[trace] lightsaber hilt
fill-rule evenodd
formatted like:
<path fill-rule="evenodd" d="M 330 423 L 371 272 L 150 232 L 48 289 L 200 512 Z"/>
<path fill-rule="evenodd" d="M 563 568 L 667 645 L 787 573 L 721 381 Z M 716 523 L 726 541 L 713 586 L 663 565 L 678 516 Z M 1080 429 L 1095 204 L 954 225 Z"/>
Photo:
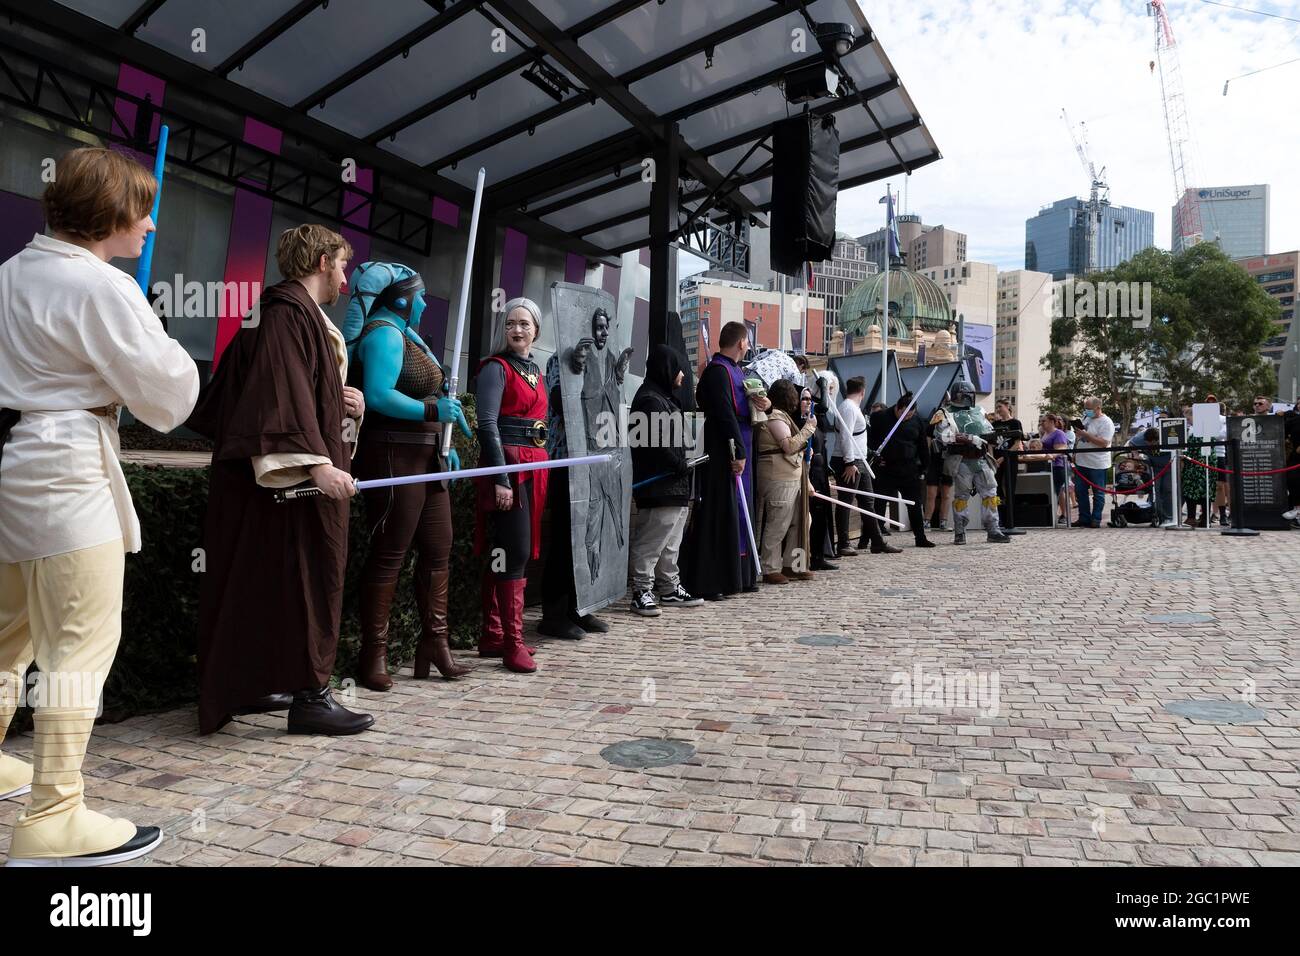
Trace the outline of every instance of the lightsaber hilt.
<path fill-rule="evenodd" d="M 466 256 L 462 277 L 461 289 L 453 351 L 451 357 L 451 371 L 449 385 L 449 396 L 456 399 L 459 392 L 459 369 L 472 266 L 480 215 L 485 179 L 485 169 L 481 166 L 478 172 Z M 445 424 L 442 445 L 442 455 L 446 459 L 450 454 L 453 437 L 454 421 Z"/>

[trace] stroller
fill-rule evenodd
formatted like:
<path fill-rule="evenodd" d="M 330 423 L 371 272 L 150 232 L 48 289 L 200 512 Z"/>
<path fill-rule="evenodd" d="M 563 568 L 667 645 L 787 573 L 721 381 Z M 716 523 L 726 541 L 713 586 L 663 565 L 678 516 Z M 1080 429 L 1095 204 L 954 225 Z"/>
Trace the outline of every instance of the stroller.
<path fill-rule="evenodd" d="M 1152 486 L 1145 487 L 1153 478 L 1154 470 L 1146 454 L 1136 451 L 1116 454 L 1114 461 L 1114 482 L 1112 496 L 1112 512 L 1108 523 L 1110 527 L 1122 528 L 1132 525 L 1158 526 L 1158 514 L 1155 505 L 1155 490 Z M 1148 501 L 1129 500 L 1120 505 L 1119 497 L 1135 497 L 1143 495 L 1148 495 Z"/>

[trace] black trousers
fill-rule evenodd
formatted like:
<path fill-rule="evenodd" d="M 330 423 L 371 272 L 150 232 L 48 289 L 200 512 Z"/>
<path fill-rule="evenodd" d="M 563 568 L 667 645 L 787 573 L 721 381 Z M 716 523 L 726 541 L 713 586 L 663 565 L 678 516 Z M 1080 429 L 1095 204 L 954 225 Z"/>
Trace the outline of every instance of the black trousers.
<path fill-rule="evenodd" d="M 924 511 L 925 487 L 921 475 L 901 475 L 883 471 L 878 474 L 875 489 L 879 494 L 891 496 L 900 496 L 915 503 L 906 507 L 909 523 L 915 539 L 918 543 L 926 540 Z M 898 507 L 897 503 L 891 504 L 878 500 L 874 503 L 881 509 L 888 507 L 892 510 Z"/>
<path fill-rule="evenodd" d="M 999 458 L 999 465 L 997 473 L 997 481 L 1001 500 L 998 507 L 1000 523 L 1003 528 L 1012 527 L 1008 519 L 1009 502 L 1013 499 L 1016 492 L 1018 470 L 1018 463 L 1013 465 L 1011 456 Z"/>
<path fill-rule="evenodd" d="M 515 506 L 507 511 L 493 510 L 486 515 L 489 560 L 488 567 L 500 580 L 518 580 L 526 578 L 528 562 L 532 552 L 532 531 L 530 478 L 525 472 L 514 486 Z"/>
<path fill-rule="evenodd" d="M 546 544 L 543 577 L 543 613 L 546 618 L 553 620 L 576 613 L 576 589 L 572 553 L 569 478 L 567 469 L 553 469 L 548 481 L 548 505 L 550 509 L 549 535 Z"/>
<path fill-rule="evenodd" d="M 871 500 L 842 490 L 846 488 L 871 492 L 874 491 L 871 475 L 864 469 L 862 462 L 858 462 L 858 475 L 855 481 L 851 483 L 843 482 L 842 473 L 847 464 L 843 459 L 836 457 L 831 459 L 831 468 L 841 489 L 838 494 L 839 500 L 858 508 L 864 508 Z M 854 513 L 848 509 L 836 507 L 834 520 L 836 532 L 835 537 L 838 550 L 851 546 L 850 523 Z M 865 547 L 867 542 L 883 548 L 884 542 L 876 519 L 861 515 L 862 527 L 859 547 Z M 876 510 L 868 506 L 866 510 Z"/>

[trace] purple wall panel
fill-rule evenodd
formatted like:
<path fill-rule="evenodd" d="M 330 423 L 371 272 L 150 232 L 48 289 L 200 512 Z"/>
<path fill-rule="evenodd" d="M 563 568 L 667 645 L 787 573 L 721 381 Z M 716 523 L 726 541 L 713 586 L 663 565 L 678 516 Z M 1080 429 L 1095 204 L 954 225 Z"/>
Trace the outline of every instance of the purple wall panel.
<path fill-rule="evenodd" d="M 620 287 L 621 273 L 621 268 L 605 265 L 602 270 L 602 277 L 601 286 L 603 290 L 614 296 L 617 301 Z"/>
<path fill-rule="evenodd" d="M 443 357 L 451 351 L 446 345 L 449 321 L 449 301 L 443 298 L 426 294 L 426 306 L 422 315 L 418 331 L 421 337 L 439 357 Z"/>
<path fill-rule="evenodd" d="M 526 263 L 527 244 L 528 240 L 525 234 L 511 228 L 506 228 L 501 259 L 499 287 L 503 289 L 506 301 L 522 295 Z"/>
<path fill-rule="evenodd" d="M 0 262 L 6 261 L 19 252 L 31 241 L 34 235 L 44 233 L 44 220 L 42 207 L 39 200 L 0 190 Z"/>
<path fill-rule="evenodd" d="M 455 229 L 459 224 L 459 206 L 441 197 L 435 196 L 432 203 L 431 218 L 436 221 Z"/>
<path fill-rule="evenodd" d="M 342 207 L 340 211 L 345 221 L 353 226 L 364 228 L 369 226 L 373 207 L 370 201 L 373 190 L 373 170 L 358 168 L 356 172 L 356 189 L 344 189 L 342 196 Z M 349 281 L 352 271 L 359 264 L 370 259 L 371 238 L 367 233 L 344 225 L 341 230 L 341 235 L 352 245 L 353 253 L 348 273 Z"/>
<path fill-rule="evenodd" d="M 569 252 L 566 256 L 565 269 L 565 281 L 578 284 L 584 283 L 586 276 L 587 259 L 583 256 Z"/>
<path fill-rule="evenodd" d="M 647 300 L 638 297 L 634 301 L 633 325 L 630 345 L 634 350 L 628 370 L 634 375 L 641 376 L 645 375 L 649 344 L 649 304 Z"/>

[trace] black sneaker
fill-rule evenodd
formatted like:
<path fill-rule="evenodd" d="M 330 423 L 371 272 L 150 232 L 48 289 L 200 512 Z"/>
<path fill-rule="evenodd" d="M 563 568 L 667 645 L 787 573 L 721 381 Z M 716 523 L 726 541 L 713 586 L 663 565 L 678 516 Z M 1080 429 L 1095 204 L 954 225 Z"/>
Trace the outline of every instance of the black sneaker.
<path fill-rule="evenodd" d="M 958 532 L 954 534 L 953 545 L 966 545 L 966 534 L 963 532 Z"/>
<path fill-rule="evenodd" d="M 1009 543 L 1012 539 L 1000 531 L 989 531 L 986 536 L 987 541 L 991 543 Z"/>
<path fill-rule="evenodd" d="M 635 595 L 631 604 L 631 610 L 638 615 L 650 617 L 660 615 L 661 611 L 656 602 L 652 591 L 645 591 Z"/>
<path fill-rule="evenodd" d="M 692 596 L 679 583 L 674 590 L 666 594 L 661 594 L 657 596 L 658 603 L 662 606 L 669 606 L 690 607 L 699 606 L 704 603 L 704 599 Z"/>

